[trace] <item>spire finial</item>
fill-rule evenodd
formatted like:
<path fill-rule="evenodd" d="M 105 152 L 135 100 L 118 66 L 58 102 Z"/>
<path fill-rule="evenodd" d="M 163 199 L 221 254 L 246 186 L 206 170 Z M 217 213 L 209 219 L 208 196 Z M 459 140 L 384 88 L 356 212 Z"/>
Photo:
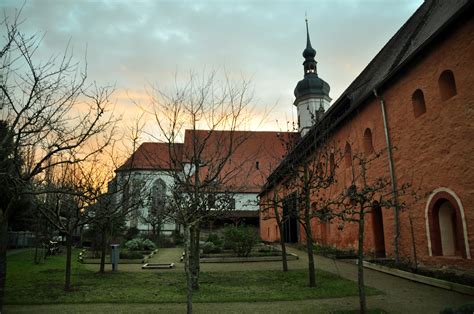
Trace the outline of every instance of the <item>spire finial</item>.
<path fill-rule="evenodd" d="M 315 54 L 316 56 L 316 51 L 312 48 L 310 39 L 308 21 L 307 15 L 305 12 L 305 19 L 307 35 L 307 44 L 305 49 L 303 52 L 303 56 L 307 61 L 312 60 L 314 60 Z"/>
<path fill-rule="evenodd" d="M 307 48 L 312 48 L 311 45 L 311 43 L 309 33 L 308 20 L 307 16 L 307 12 L 305 12 L 305 19 L 307 34 Z"/>

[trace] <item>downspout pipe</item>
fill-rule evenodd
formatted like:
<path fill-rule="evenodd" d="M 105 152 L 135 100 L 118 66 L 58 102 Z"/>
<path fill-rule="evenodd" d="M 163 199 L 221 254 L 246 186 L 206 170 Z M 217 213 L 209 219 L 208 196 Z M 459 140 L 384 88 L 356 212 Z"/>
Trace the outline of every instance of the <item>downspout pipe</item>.
<path fill-rule="evenodd" d="M 394 166 L 393 155 L 393 150 L 391 142 L 390 133 L 388 125 L 387 112 L 386 114 L 385 102 L 382 96 L 379 96 L 376 89 L 373 89 L 374 96 L 380 100 L 380 104 L 384 129 L 386 144 L 388 158 L 390 178 L 391 180 L 391 189 L 394 208 L 395 222 L 395 227 L 394 248 L 395 257 L 397 264 L 399 261 L 399 240 L 400 234 L 399 211 L 398 192 Z"/>

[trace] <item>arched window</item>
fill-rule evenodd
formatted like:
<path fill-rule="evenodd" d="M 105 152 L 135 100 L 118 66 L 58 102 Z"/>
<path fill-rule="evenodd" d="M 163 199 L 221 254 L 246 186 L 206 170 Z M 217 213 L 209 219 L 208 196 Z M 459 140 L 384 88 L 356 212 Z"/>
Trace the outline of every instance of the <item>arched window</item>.
<path fill-rule="evenodd" d="M 457 94 L 455 79 L 452 71 L 450 70 L 446 70 L 441 73 L 441 74 L 438 81 L 441 98 L 443 101 L 448 99 L 452 97 Z"/>
<path fill-rule="evenodd" d="M 374 152 L 373 142 L 372 135 L 370 128 L 367 128 L 364 133 L 364 149 L 366 154 L 370 154 Z"/>
<path fill-rule="evenodd" d="M 352 156 L 351 147 L 349 143 L 346 143 L 345 149 L 344 152 L 344 156 L 346 167 L 348 167 L 352 166 Z"/>
<path fill-rule="evenodd" d="M 158 214 L 164 208 L 166 201 L 166 184 L 162 179 L 158 179 L 154 181 L 152 188 L 152 201 L 150 214 L 154 215 Z"/>
<path fill-rule="evenodd" d="M 419 89 L 418 89 L 413 93 L 412 97 L 412 101 L 414 114 L 415 118 L 419 117 L 421 115 L 426 112 L 426 108 L 425 103 L 424 96 L 423 92 Z"/>

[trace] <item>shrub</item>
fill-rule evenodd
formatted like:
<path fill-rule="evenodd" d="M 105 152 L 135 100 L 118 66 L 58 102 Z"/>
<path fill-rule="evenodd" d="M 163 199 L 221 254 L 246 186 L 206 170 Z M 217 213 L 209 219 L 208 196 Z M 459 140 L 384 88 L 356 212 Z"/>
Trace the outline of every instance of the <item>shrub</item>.
<path fill-rule="evenodd" d="M 218 235 L 214 233 L 210 233 L 207 238 L 206 242 L 210 242 L 214 244 L 215 246 L 222 247 L 223 243 L 223 242 L 219 237 Z"/>
<path fill-rule="evenodd" d="M 119 258 L 124 259 L 141 259 L 143 258 L 143 254 L 139 252 L 135 251 L 132 251 L 124 250 L 120 252 L 119 257 Z"/>
<path fill-rule="evenodd" d="M 131 240 L 138 237 L 138 236 L 140 232 L 138 228 L 134 227 L 129 227 L 131 228 L 127 229 L 126 234 L 125 236 L 126 240 Z"/>
<path fill-rule="evenodd" d="M 136 238 L 126 242 L 125 245 L 126 248 L 131 251 L 144 251 L 142 250 L 148 251 L 156 249 L 156 245 L 151 240 L 147 239 L 140 238 Z"/>
<path fill-rule="evenodd" d="M 257 242 L 257 236 L 255 232 L 252 227 L 246 226 L 227 226 L 224 232 L 224 246 L 228 247 L 234 251 L 238 256 L 247 256 L 251 253 L 252 248 Z"/>
<path fill-rule="evenodd" d="M 202 249 L 204 254 L 221 253 L 222 251 L 222 249 L 218 246 L 217 246 L 212 242 L 206 242 L 202 245 Z"/>

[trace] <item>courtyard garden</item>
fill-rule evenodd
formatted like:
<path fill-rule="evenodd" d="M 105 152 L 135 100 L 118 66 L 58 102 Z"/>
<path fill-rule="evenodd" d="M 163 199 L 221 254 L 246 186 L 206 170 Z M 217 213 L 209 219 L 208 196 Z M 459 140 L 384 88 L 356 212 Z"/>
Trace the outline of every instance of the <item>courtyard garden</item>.
<path fill-rule="evenodd" d="M 136 265 L 120 265 L 117 272 L 107 271 L 103 274 L 98 273 L 98 266 L 93 264 L 83 264 L 75 260 L 72 269 L 72 291 L 66 293 L 63 288 L 65 255 L 50 256 L 43 264 L 33 264 L 33 251 L 25 251 L 8 257 L 8 262 L 6 304 L 101 303 L 180 303 L 186 301 L 184 272 L 182 267 L 171 270 L 142 270 Z M 274 262 L 265 263 L 259 262 L 257 266 L 246 263 L 233 263 L 231 268 L 221 267 L 211 267 L 217 264 L 203 266 L 200 281 L 200 290 L 195 293 L 194 302 L 222 302 L 289 301 L 357 296 L 357 284 L 324 271 L 318 271 L 318 288 L 307 288 L 307 275 L 305 270 L 300 268 L 285 272 L 271 270 L 280 263 Z M 160 255 L 166 259 L 179 257 L 180 248 L 174 249 L 159 249 L 152 259 L 160 262 Z M 374 295 L 378 291 L 368 288 L 369 295 Z M 79 255 L 79 249 L 74 252 Z M 213 272 L 210 268 L 216 268 Z"/>

